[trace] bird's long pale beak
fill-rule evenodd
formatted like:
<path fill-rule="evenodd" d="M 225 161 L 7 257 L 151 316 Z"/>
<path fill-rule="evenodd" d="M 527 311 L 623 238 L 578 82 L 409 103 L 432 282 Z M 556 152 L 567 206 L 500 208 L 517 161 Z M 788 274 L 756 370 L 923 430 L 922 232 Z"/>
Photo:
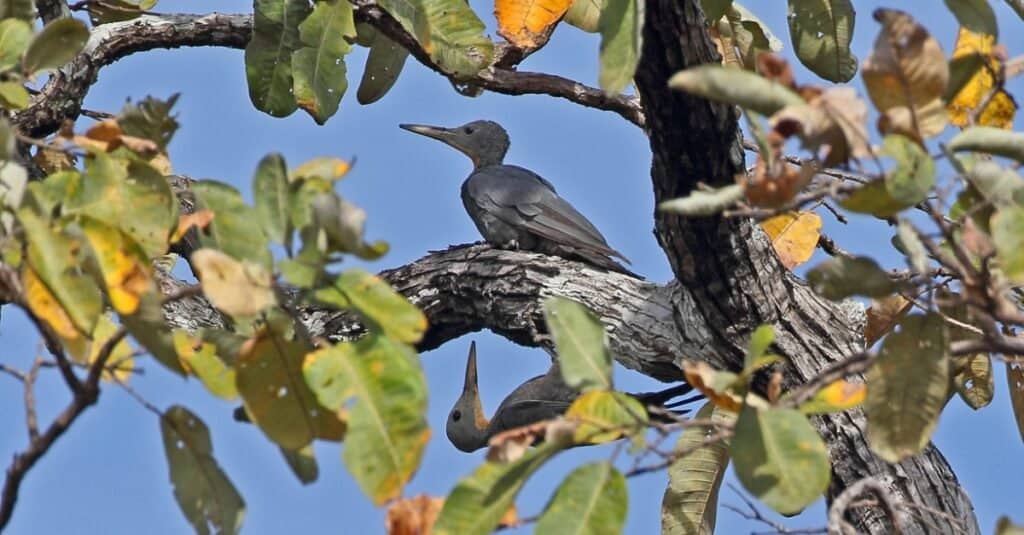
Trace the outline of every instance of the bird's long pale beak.
<path fill-rule="evenodd" d="M 452 137 L 452 130 L 448 128 L 428 125 L 410 124 L 400 124 L 399 127 L 405 130 L 425 136 L 433 138 L 444 142 L 449 143 Z"/>
<path fill-rule="evenodd" d="M 476 347 L 474 340 L 471 344 L 465 371 L 464 384 L 462 393 L 462 397 L 468 399 L 479 399 Z"/>

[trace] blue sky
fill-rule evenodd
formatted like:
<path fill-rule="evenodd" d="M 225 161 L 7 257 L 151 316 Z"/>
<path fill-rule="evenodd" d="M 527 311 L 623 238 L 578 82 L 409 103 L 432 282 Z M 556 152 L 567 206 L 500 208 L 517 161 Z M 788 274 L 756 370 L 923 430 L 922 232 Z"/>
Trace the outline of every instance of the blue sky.
<path fill-rule="evenodd" d="M 248 194 L 252 173 L 263 154 L 281 151 L 292 166 L 316 156 L 358 157 L 358 164 L 340 186 L 341 194 L 369 211 L 368 238 L 389 240 L 392 253 L 367 267 L 379 270 L 412 261 L 429 251 L 480 239 L 458 199 L 459 185 L 470 170 L 470 161 L 452 149 L 397 129 L 398 123 L 413 122 L 453 125 L 480 118 L 494 119 L 508 128 L 512 143 L 508 161 L 530 168 L 552 181 L 563 195 L 600 228 L 611 244 L 632 259 L 635 271 L 657 282 L 671 278 L 669 267 L 653 237 L 648 144 L 640 131 L 614 114 L 582 108 L 547 96 L 511 97 L 489 94 L 473 99 L 457 95 L 446 81 L 410 60 L 394 89 L 378 103 L 362 107 L 353 98 L 366 53 L 359 48 L 347 59 L 351 87 L 337 116 L 321 128 L 301 112 L 282 120 L 254 111 L 247 96 L 241 50 L 186 49 L 142 53 L 104 69 L 85 104 L 92 109 L 117 111 L 126 99 L 182 93 L 177 109 L 182 127 L 169 149 L 176 171 L 198 178 L 214 178 L 233 183 Z M 106 388 L 97 407 L 88 411 L 27 476 L 9 532 L 13 534 L 84 533 L 186 533 L 189 529 L 172 496 L 156 418 L 117 388 Z M 338 445 L 319 444 L 320 480 L 302 488 L 272 445 L 257 429 L 231 421 L 232 404 L 212 398 L 196 381 L 184 381 L 144 359 L 145 375 L 132 380 L 136 390 L 160 408 L 182 403 L 201 416 L 212 429 L 216 457 L 248 502 L 244 533 L 382 533 L 384 515 L 362 495 L 342 465 Z M 479 343 L 481 387 L 486 408 L 491 411 L 514 386 L 546 369 L 548 361 L 543 351 L 521 348 L 489 333 L 474 333 L 422 356 L 431 391 L 429 419 L 435 431 L 421 468 L 406 493 L 444 495 L 483 458 L 455 450 L 443 436 L 444 418 L 459 392 L 461 371 L 470 340 Z M 1019 482 L 1024 479 L 1020 439 L 1014 427 L 1002 367 L 998 367 L 996 397 L 991 406 L 974 413 L 956 399 L 942 417 L 935 439 L 973 500 L 983 531 L 990 532 L 998 515 L 1019 511 Z M 591 84 L 596 84 L 598 40 L 566 25 L 557 30 L 550 46 L 528 59 L 523 69 L 553 72 Z M 888 244 L 892 231 L 868 218 L 854 217 L 848 226 L 838 225 L 825 214 L 826 230 L 847 249 L 876 255 L 886 267 L 900 267 L 902 260 Z M 519 502 L 522 515 L 538 514 L 559 481 L 583 460 L 608 457 L 609 448 L 582 448 L 558 458 L 527 485 Z M 657 533 L 664 473 L 631 479 L 627 534 Z M 0 376 L 0 459 L 6 461 L 26 444 L 20 384 Z M 3 362 L 24 368 L 41 350 L 38 338 L 22 316 L 5 306 L 0 329 Z M 56 373 L 44 370 L 37 389 L 41 422 L 47 422 L 66 404 L 67 392 Z M 956 31 L 955 21 L 939 3 L 930 2 L 890 2 L 890 6 L 930 7 L 925 23 L 949 53 Z M 876 2 L 855 2 L 859 13 L 853 49 L 862 60 L 868 53 L 878 28 L 870 16 Z M 195 11 L 213 6 L 224 12 L 246 12 L 252 4 L 235 0 L 214 2 L 161 1 L 159 12 Z M 1002 2 L 994 2 L 1010 54 L 1024 52 L 1018 32 L 1022 23 Z M 750 4 L 788 47 L 783 1 Z M 719 534 L 768 529 L 722 509 L 718 516 Z M 658 386 L 648 378 L 619 368 L 616 385 L 625 390 L 646 390 Z M 824 525 L 821 501 L 801 517 L 783 521 L 791 527 Z M 494 31 L 490 3 L 474 1 L 472 5 Z M 720 503 L 741 504 L 732 492 L 724 489 Z M 797 65 L 798 80 L 812 83 L 813 77 Z M 1024 99 L 1020 77 L 1010 91 Z"/>

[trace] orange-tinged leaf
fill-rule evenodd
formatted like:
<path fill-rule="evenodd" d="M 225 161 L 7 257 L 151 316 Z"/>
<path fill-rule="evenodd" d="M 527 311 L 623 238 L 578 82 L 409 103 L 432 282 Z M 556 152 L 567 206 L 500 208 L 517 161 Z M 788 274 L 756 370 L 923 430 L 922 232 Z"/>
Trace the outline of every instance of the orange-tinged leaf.
<path fill-rule="evenodd" d="M 133 314 L 138 308 L 141 297 L 155 288 L 152 277 L 152 268 L 139 246 L 117 229 L 88 218 L 83 218 L 80 224 L 87 239 L 102 273 L 108 296 L 113 307 L 121 314 Z"/>
<path fill-rule="evenodd" d="M 748 175 L 740 175 L 740 181 L 747 199 L 751 204 L 761 207 L 777 208 L 786 204 L 810 182 L 817 170 L 813 164 L 806 164 L 798 168 L 777 159 L 770 165 L 766 165 L 763 159 L 759 156 L 755 164 L 754 170 Z"/>
<path fill-rule="evenodd" d="M 178 226 L 170 239 L 170 243 L 176 243 L 184 238 L 185 234 L 193 227 L 200 229 L 206 228 L 213 220 L 215 216 L 214 212 L 208 209 L 204 209 L 190 214 L 182 214 L 179 218 Z"/>
<path fill-rule="evenodd" d="M 387 535 L 426 535 L 430 533 L 445 501 L 444 497 L 434 497 L 426 495 L 418 495 L 413 497 L 396 500 L 388 508 L 385 522 Z"/>
<path fill-rule="evenodd" d="M 33 314 L 47 323 L 59 337 L 67 343 L 73 341 L 81 339 L 82 337 L 67 313 L 52 293 L 31 267 L 25 266 L 22 275 L 22 282 L 27 303 Z"/>
<path fill-rule="evenodd" d="M 949 77 L 949 66 L 939 43 L 910 15 L 899 10 L 877 9 L 873 17 L 884 25 L 876 40 L 871 54 L 862 64 L 862 76 L 869 95 L 880 113 L 879 128 L 883 133 L 901 133 L 918 140 L 936 135 L 943 130 L 948 121 L 942 99 Z"/>
<path fill-rule="evenodd" d="M 495 13 L 498 24 L 498 34 L 505 38 L 513 44 L 521 48 L 531 49 L 541 47 L 546 43 L 552 27 L 561 19 L 572 4 L 572 0 L 495 0 Z"/>
<path fill-rule="evenodd" d="M 111 118 L 100 121 L 91 127 L 86 131 L 85 136 L 93 140 L 102 142 L 111 143 L 119 139 L 123 133 L 119 125 L 116 120 Z"/>
<path fill-rule="evenodd" d="M 783 264 L 790 269 L 807 261 L 812 256 L 819 240 L 822 222 L 819 216 L 812 212 L 787 212 L 771 218 L 761 223 L 762 227 L 769 236 L 775 250 Z"/>
<path fill-rule="evenodd" d="M 704 361 L 687 361 L 682 362 L 683 371 L 687 382 L 703 394 L 717 407 L 736 412 L 743 404 L 743 397 L 730 389 L 738 382 L 738 376 L 732 372 L 716 370 Z"/>
<path fill-rule="evenodd" d="M 867 318 L 864 334 L 867 348 L 869 347 L 891 331 L 898 322 L 912 307 L 912 303 L 900 295 L 893 295 L 873 300 L 866 312 Z"/>
<path fill-rule="evenodd" d="M 801 405 L 798 409 L 805 414 L 820 414 L 837 412 L 853 408 L 863 403 L 866 393 L 866 386 L 862 383 L 851 382 L 844 379 L 839 379 L 821 389 L 809 400 Z"/>

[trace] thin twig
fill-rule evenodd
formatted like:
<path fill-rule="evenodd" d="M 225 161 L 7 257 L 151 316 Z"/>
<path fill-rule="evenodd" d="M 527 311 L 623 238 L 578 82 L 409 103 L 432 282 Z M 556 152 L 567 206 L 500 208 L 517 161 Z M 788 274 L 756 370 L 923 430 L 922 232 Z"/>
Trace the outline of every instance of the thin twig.
<path fill-rule="evenodd" d="M 34 360 L 31 368 L 25 378 L 24 385 L 24 402 L 26 414 L 26 425 L 28 434 L 30 441 L 36 440 L 39 435 L 37 415 L 35 404 L 34 386 L 39 372 L 44 361 L 43 357 L 37 356 Z"/>
<path fill-rule="evenodd" d="M 731 483 L 726 484 L 744 503 L 747 509 L 743 510 L 736 506 L 729 504 L 723 504 L 724 507 L 738 514 L 745 519 L 765 524 L 773 530 L 772 532 L 754 532 L 754 535 L 780 534 L 791 535 L 805 535 L 822 534 L 827 533 L 827 528 L 790 528 L 777 522 L 772 520 L 763 514 L 759 508 L 741 491 Z"/>

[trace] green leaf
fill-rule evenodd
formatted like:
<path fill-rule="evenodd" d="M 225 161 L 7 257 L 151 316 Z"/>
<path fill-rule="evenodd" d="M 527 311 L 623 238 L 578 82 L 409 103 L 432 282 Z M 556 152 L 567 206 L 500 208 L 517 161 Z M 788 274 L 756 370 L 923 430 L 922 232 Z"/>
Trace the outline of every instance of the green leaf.
<path fill-rule="evenodd" d="M 570 387 L 582 391 L 611 388 L 612 357 L 606 346 L 604 328 L 596 316 L 585 306 L 575 301 L 561 297 L 555 296 L 545 300 L 543 308 L 546 324 L 554 339 L 563 377 Z"/>
<path fill-rule="evenodd" d="M 268 248 L 267 239 L 260 226 L 252 224 L 259 217 L 255 209 L 246 204 L 237 190 L 228 184 L 210 180 L 205 180 L 192 183 L 192 190 L 195 196 L 197 210 L 207 209 L 213 211 L 215 215 L 214 219 L 203 232 L 198 233 L 200 245 L 220 250 L 238 260 L 250 260 L 270 270 L 272 264 L 272 257 Z"/>
<path fill-rule="evenodd" d="M 252 419 L 268 437 L 283 448 L 295 450 L 307 446 L 313 439 L 326 434 L 334 436 L 336 428 L 341 425 L 334 413 L 319 405 L 314 394 L 305 382 L 302 370 L 303 358 L 313 350 L 304 343 L 288 339 L 270 327 L 261 330 L 243 346 L 236 361 L 236 387 L 243 400 L 246 411 Z"/>
<path fill-rule="evenodd" d="M 185 377 L 186 372 L 179 358 L 175 347 L 170 329 L 167 325 L 162 308 L 162 295 L 155 291 L 142 296 L 137 309 L 134 314 L 128 315 L 121 314 L 121 320 L 128 331 L 156 360 L 172 371 Z"/>
<path fill-rule="evenodd" d="M 401 342 L 412 344 L 420 341 L 427 327 L 426 317 L 418 308 L 397 292 L 385 281 L 379 277 L 358 268 L 351 268 L 338 275 L 331 286 L 318 290 L 314 295 L 317 300 L 343 308 L 352 308 L 378 328 L 387 336 Z"/>
<path fill-rule="evenodd" d="M 361 104 L 366 105 L 377 101 L 387 93 L 397 80 L 409 55 L 407 50 L 383 34 L 375 31 L 370 45 L 370 49 L 359 86 L 357 90 L 357 101 Z"/>
<path fill-rule="evenodd" d="M 222 533 L 239 533 L 245 513 L 245 504 L 241 496 L 213 457 L 213 447 L 208 427 L 199 417 L 180 405 L 175 405 L 168 409 L 160 418 L 161 431 L 175 497 L 182 511 L 197 534 Z"/>
<path fill-rule="evenodd" d="M 981 353 L 955 359 L 961 364 L 953 377 L 953 384 L 956 391 L 968 406 L 976 410 L 991 404 L 994 394 L 994 383 L 991 358 L 988 354 Z"/>
<path fill-rule="evenodd" d="M 952 152 L 971 151 L 988 153 L 1013 159 L 1024 164 L 1024 133 L 1010 131 L 995 127 L 975 126 L 966 129 L 952 138 L 946 147 Z"/>
<path fill-rule="evenodd" d="M 600 56 L 600 71 L 599 82 L 602 89 L 610 93 L 619 93 L 631 83 L 641 54 L 642 38 L 642 30 L 644 18 L 644 0 L 606 0 L 606 4 L 600 15 L 599 26 L 601 35 Z"/>
<path fill-rule="evenodd" d="M 986 55 L 979 53 L 972 53 L 952 58 L 949 62 L 949 81 L 943 96 L 943 100 L 948 103 L 954 100 L 961 91 L 985 65 L 988 60 Z"/>
<path fill-rule="evenodd" d="M 599 23 L 601 14 L 605 7 L 607 0 L 574 0 L 564 16 L 563 21 L 584 31 L 590 33 L 594 33 L 599 31 L 600 27 Z"/>
<path fill-rule="evenodd" d="M 312 445 L 309 445 L 298 450 L 290 450 L 283 448 L 279 448 L 282 454 L 292 471 L 303 485 L 307 485 L 314 482 L 318 479 L 319 471 Z"/>
<path fill-rule="evenodd" d="M 0 235 L 7 235 L 13 231 L 14 219 L 14 214 L 21 205 L 28 183 L 28 173 L 25 168 L 11 161 L 7 161 L 0 164 Z M 16 248 L 20 249 L 20 243 Z M 5 121 L 0 121 L 1 125 Z"/>
<path fill-rule="evenodd" d="M 459 77 L 471 77 L 489 65 L 493 54 L 493 44 L 484 34 L 485 26 L 464 0 L 382 0 L 378 3 L 401 24 L 403 28 L 417 39 L 433 60 L 446 72 Z"/>
<path fill-rule="evenodd" d="M 949 340 L 945 323 L 938 313 L 907 315 L 900 323 L 900 330 L 891 334 L 884 340 L 878 358 L 865 375 L 868 389 L 864 408 L 867 418 L 867 438 L 872 450 L 884 460 L 895 463 L 920 452 L 924 448 L 937 424 L 939 414 L 946 402 L 949 382 Z"/>
<path fill-rule="evenodd" d="M 418 466 L 430 434 L 425 416 L 427 399 L 426 382 L 416 354 L 410 347 L 377 334 L 369 334 L 354 342 L 345 342 L 310 353 L 303 365 L 303 375 L 322 405 L 332 410 L 345 408 L 349 411 L 348 426 L 343 456 L 346 465 L 363 491 L 378 505 L 399 496 L 404 485 L 411 478 Z"/>
<path fill-rule="evenodd" d="M 170 235 L 178 221 L 178 207 L 176 198 L 167 181 L 160 173 L 144 162 L 120 160 L 105 153 L 96 153 L 87 159 L 85 174 L 67 198 L 64 208 L 66 214 L 87 216 L 119 229 L 140 245 L 150 258 L 166 252 Z"/>
<path fill-rule="evenodd" d="M 20 110 L 25 108 L 29 105 L 30 96 L 26 88 L 20 82 L 0 82 L 0 107 L 10 110 Z"/>
<path fill-rule="evenodd" d="M 253 180 L 253 187 L 255 206 L 255 211 L 266 236 L 272 241 L 290 246 L 292 232 L 288 215 L 289 209 L 290 193 L 286 167 L 283 157 L 277 152 L 264 157 L 259 164 Z"/>
<path fill-rule="evenodd" d="M 238 395 L 236 384 L 236 370 L 232 365 L 234 358 L 227 362 L 217 354 L 218 350 L 217 346 L 200 338 L 194 338 L 185 331 L 179 329 L 173 332 L 172 339 L 179 360 L 188 373 L 198 378 L 210 393 L 223 399 L 230 400 L 236 399 Z"/>
<path fill-rule="evenodd" d="M 252 37 L 245 49 L 245 62 L 250 98 L 256 108 L 272 116 L 283 117 L 290 115 L 298 107 L 293 91 L 292 53 L 302 47 L 299 35 L 299 25 L 311 12 L 308 0 L 254 0 L 254 17 Z"/>
<path fill-rule="evenodd" d="M 892 217 L 912 205 L 894 199 L 890 194 L 885 180 L 875 180 L 860 187 L 844 198 L 840 200 L 840 206 L 852 212 L 870 214 L 882 218 Z"/>
<path fill-rule="evenodd" d="M 726 17 L 733 35 L 733 40 L 739 50 L 744 66 L 752 71 L 755 67 L 757 55 L 763 52 L 775 52 L 781 50 L 782 44 L 772 33 L 764 23 L 751 12 L 738 3 L 733 3 L 726 13 Z"/>
<path fill-rule="evenodd" d="M 161 150 L 165 150 L 179 126 L 175 116 L 171 115 L 171 110 L 181 94 L 175 93 L 165 100 L 160 99 L 149 96 L 136 103 L 127 102 L 118 115 L 117 120 L 124 134 L 151 140 L 157 144 Z"/>
<path fill-rule="evenodd" d="M 579 422 L 572 436 L 577 444 L 597 444 L 609 442 L 631 434 L 636 434 L 645 430 L 648 424 L 648 415 L 646 409 L 636 398 L 623 393 L 604 390 L 595 390 L 580 394 L 565 412 L 565 418 Z"/>
<path fill-rule="evenodd" d="M 831 474 L 827 450 L 823 441 L 804 415 L 794 409 L 757 408 L 746 404 L 738 416 L 730 448 L 737 475 L 745 488 L 773 509 L 785 515 L 798 513 L 821 496 L 828 486 Z"/>
<path fill-rule="evenodd" d="M 748 352 L 745 359 L 744 366 L 744 373 L 749 374 L 768 364 L 765 360 L 766 353 L 775 338 L 774 327 L 770 324 L 762 324 L 751 335 Z"/>
<path fill-rule="evenodd" d="M 488 461 L 480 466 L 470 475 L 460 480 L 446 500 L 433 529 L 433 535 L 489 535 L 497 527 L 501 518 L 512 506 L 516 497 L 528 478 L 541 466 L 564 447 L 559 441 L 551 441 L 525 453 L 520 459 L 507 463 Z"/>
<path fill-rule="evenodd" d="M 897 227 L 897 237 L 902 248 L 901 250 L 907 257 L 909 266 L 917 272 L 922 274 L 927 272 L 928 264 L 928 260 L 927 251 L 924 246 L 912 224 L 909 220 L 900 218 Z"/>
<path fill-rule="evenodd" d="M 624 527 L 628 502 L 628 494 L 625 478 L 609 461 L 584 464 L 569 474 L 556 491 L 537 523 L 536 532 L 541 534 L 588 535 L 616 535 L 622 533 Z"/>
<path fill-rule="evenodd" d="M 828 299 L 839 300 L 854 295 L 880 298 L 895 292 L 900 288 L 873 259 L 866 257 L 849 258 L 845 257 L 836 257 L 823 262 L 808 272 L 807 279 L 815 291 Z"/>
<path fill-rule="evenodd" d="M 1024 282 L 1024 208 L 1020 205 L 1002 207 L 993 216 L 990 223 L 992 238 L 999 264 L 1004 274 L 1013 281 Z"/>
<path fill-rule="evenodd" d="M 679 436 L 674 451 L 693 451 L 688 455 L 677 459 L 668 467 L 669 483 L 661 503 L 662 535 L 710 535 L 714 533 L 719 491 L 729 460 L 729 444 L 726 439 L 701 446 L 708 437 L 707 428 L 699 426 L 687 426 Z M 694 418 L 733 422 L 736 414 L 716 408 L 712 403 L 707 403 L 696 414 Z"/>
<path fill-rule="evenodd" d="M 32 26 L 26 21 L 14 18 L 7 18 L 0 21 L 0 70 L 6 70 L 17 65 L 26 49 L 33 34 Z"/>
<path fill-rule="evenodd" d="M 355 38 L 355 28 L 352 12 L 352 5 L 346 0 L 318 0 L 311 14 L 299 25 L 300 40 L 305 46 L 294 52 L 292 59 L 292 67 L 294 78 L 294 96 L 299 107 L 311 115 L 317 124 L 323 124 L 336 113 L 339 103 L 347 88 L 346 67 L 343 58 L 352 49 L 347 39 Z"/>
<path fill-rule="evenodd" d="M 140 0 L 136 1 L 128 0 L 104 0 L 101 2 L 90 2 L 87 6 L 90 15 L 90 19 L 94 26 L 100 24 L 130 20 L 138 17 L 150 10 L 157 4 L 157 0 Z"/>
<path fill-rule="evenodd" d="M 1001 516 L 998 520 L 995 532 L 995 535 L 1024 535 L 1024 526 L 1016 524 L 1007 516 Z M 1024 18 L 1024 6 L 1019 8 L 1021 17 Z"/>
<path fill-rule="evenodd" d="M 894 159 L 898 165 L 885 176 L 885 184 L 888 192 L 892 198 L 898 202 L 912 206 L 924 200 L 935 183 L 935 163 L 919 144 L 902 135 L 895 134 L 884 137 L 881 153 Z"/>
<path fill-rule="evenodd" d="M 734 203 L 744 197 L 744 191 L 742 185 L 734 184 L 710 191 L 700 190 L 693 190 L 688 196 L 664 201 L 658 205 L 658 210 L 676 213 L 686 216 L 694 217 L 709 216 L 717 214 L 729 207 Z"/>
<path fill-rule="evenodd" d="M 56 70 L 72 60 L 84 47 L 89 37 L 89 31 L 85 24 L 74 18 L 60 18 L 49 23 L 33 39 L 26 50 L 22 63 L 23 69 L 26 73 L 35 74 L 44 71 Z"/>
<path fill-rule="evenodd" d="M 36 13 L 33 0 L 0 0 L 0 19 L 16 18 L 29 23 L 33 23 Z"/>
<path fill-rule="evenodd" d="M 993 161 L 985 159 L 977 161 L 970 165 L 965 176 L 968 181 L 986 201 L 996 206 L 1013 205 L 1020 191 L 1024 190 L 1024 181 L 1019 174 Z"/>
<path fill-rule="evenodd" d="M 998 28 L 995 14 L 987 0 L 945 0 L 945 4 L 954 15 L 961 26 L 974 33 L 990 35 L 998 41 Z"/>
<path fill-rule="evenodd" d="M 68 235 L 59 228 L 54 228 L 53 223 L 37 215 L 32 210 L 22 208 L 18 213 L 18 219 L 22 226 L 27 244 L 27 256 L 28 264 L 67 315 L 69 320 L 80 333 L 87 336 L 92 333 L 103 306 L 100 290 L 89 275 L 82 272 L 84 261 L 84 244 Z M 38 317 L 42 310 L 34 304 L 40 303 L 28 295 L 29 305 Z"/>
<path fill-rule="evenodd" d="M 852 3 L 848 0 L 789 0 L 788 24 L 795 53 L 802 63 L 816 74 L 827 80 L 834 82 L 847 82 L 852 79 L 857 69 L 857 59 L 850 49 L 855 23 L 855 13 Z"/>
<path fill-rule="evenodd" d="M 733 4 L 733 0 L 701 0 L 700 3 L 702 10 L 705 16 L 706 23 L 712 23 L 719 20 L 728 13 Z"/>
<path fill-rule="evenodd" d="M 678 72 L 669 80 L 669 86 L 674 89 L 685 91 L 708 99 L 738 105 L 768 117 L 788 105 L 801 105 L 806 103 L 800 96 L 788 88 L 777 82 L 768 80 L 753 72 L 716 65 L 703 65 Z"/>

